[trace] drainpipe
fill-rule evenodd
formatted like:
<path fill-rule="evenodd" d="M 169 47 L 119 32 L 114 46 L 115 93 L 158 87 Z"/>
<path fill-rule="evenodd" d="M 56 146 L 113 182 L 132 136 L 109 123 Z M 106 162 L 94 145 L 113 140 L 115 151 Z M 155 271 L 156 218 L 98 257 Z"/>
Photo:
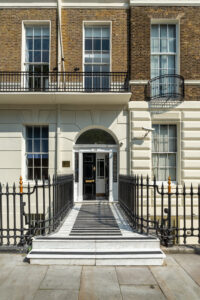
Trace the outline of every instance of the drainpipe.
<path fill-rule="evenodd" d="M 65 72 L 64 52 L 63 48 L 62 31 L 62 0 L 57 0 L 58 18 L 58 71 L 61 71 L 61 67 L 63 72 Z"/>

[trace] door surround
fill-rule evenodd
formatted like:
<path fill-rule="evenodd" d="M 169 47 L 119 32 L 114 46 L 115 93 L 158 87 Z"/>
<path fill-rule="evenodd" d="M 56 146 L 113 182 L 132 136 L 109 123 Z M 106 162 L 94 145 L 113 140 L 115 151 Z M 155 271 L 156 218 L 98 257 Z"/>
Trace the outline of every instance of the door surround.
<path fill-rule="evenodd" d="M 79 169 L 78 182 L 74 184 L 74 194 L 75 202 L 84 201 L 83 198 L 83 153 L 108 153 L 109 155 L 109 202 L 111 202 L 119 199 L 113 199 L 118 197 L 113 195 L 118 195 L 118 182 L 114 184 L 113 181 L 113 153 L 118 153 L 118 145 L 113 145 L 95 144 L 85 145 L 87 144 L 80 145 L 82 144 L 77 144 L 75 145 L 74 146 L 74 153 L 78 152 L 79 160 Z M 73 155 L 74 159 L 75 161 L 75 155 Z M 75 162 L 74 160 L 74 164 L 75 166 Z"/>

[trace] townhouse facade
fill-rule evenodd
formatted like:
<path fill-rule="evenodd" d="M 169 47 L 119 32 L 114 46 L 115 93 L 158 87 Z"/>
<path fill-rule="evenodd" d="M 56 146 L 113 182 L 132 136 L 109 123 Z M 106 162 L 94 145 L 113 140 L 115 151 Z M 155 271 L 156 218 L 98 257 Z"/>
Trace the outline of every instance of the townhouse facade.
<path fill-rule="evenodd" d="M 178 0 L 139 0 L 77 1 L 57 0 L 37 1 L 8 0 L 0 2 L 0 182 L 11 184 L 23 176 L 24 185 L 57 174 L 74 174 L 74 200 L 79 201 L 99 199 L 118 201 L 118 174 L 133 175 L 148 175 L 152 179 L 155 175 L 158 182 L 167 182 L 169 175 L 173 182 L 190 185 L 192 181 L 195 186 L 200 182 L 200 101 L 200 57 L 199 53 L 200 43 L 200 1 Z"/>

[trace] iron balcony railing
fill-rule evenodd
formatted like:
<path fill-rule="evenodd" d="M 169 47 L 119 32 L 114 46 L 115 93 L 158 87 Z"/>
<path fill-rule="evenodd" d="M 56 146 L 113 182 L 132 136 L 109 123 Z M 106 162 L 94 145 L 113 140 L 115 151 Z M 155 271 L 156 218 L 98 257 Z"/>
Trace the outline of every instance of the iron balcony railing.
<path fill-rule="evenodd" d="M 184 78 L 181 76 L 176 74 L 170 75 L 163 75 L 156 77 L 152 79 L 148 82 L 147 91 L 147 98 L 148 100 L 159 99 L 163 99 L 161 98 L 168 99 L 183 100 L 184 96 Z"/>
<path fill-rule="evenodd" d="M 129 81 L 127 72 L 50 72 L 46 73 L 30 72 L 0 72 L 0 92 L 93 92 L 109 93 L 115 92 L 120 93 L 127 92 L 129 88 Z"/>

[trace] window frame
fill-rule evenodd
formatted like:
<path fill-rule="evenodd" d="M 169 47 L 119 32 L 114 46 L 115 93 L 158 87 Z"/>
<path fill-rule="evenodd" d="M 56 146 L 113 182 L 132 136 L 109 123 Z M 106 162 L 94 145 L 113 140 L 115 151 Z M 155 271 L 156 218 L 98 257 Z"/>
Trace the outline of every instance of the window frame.
<path fill-rule="evenodd" d="M 33 155 L 35 154 L 42 155 L 40 156 L 47 154 L 48 156 L 48 166 L 43 168 L 47 168 L 48 172 L 48 176 L 47 177 L 49 176 L 49 168 L 50 170 L 49 163 L 49 125 L 43 124 L 44 125 L 38 124 L 26 124 L 24 127 L 24 159 L 25 177 L 25 181 L 28 182 L 35 182 L 34 175 L 34 171 L 33 174 L 33 178 L 31 179 L 28 178 L 28 169 L 27 158 L 27 154 L 29 153 Z M 39 127 L 40 129 L 40 134 L 42 128 L 45 127 L 48 129 L 48 138 L 43 138 L 42 139 L 41 134 L 39 139 L 40 141 L 40 147 L 43 139 L 48 140 L 48 152 L 41 152 L 43 151 L 37 152 L 32 151 L 34 152 L 27 151 L 27 147 L 26 149 L 27 143 L 27 139 L 30 139 L 28 138 L 27 137 L 27 127 L 32 127 L 32 131 L 34 127 Z M 42 161 L 40 164 L 40 174 L 42 171 Z M 40 182 L 44 179 L 41 177 L 41 179 L 38 179 L 38 182 Z M 31 137 L 32 141 L 34 141 L 34 137 Z M 45 178 L 46 181 L 49 178 Z M 35 168 L 33 164 L 33 169 Z"/>
<path fill-rule="evenodd" d="M 176 74 L 179 75 L 180 73 L 180 20 L 174 19 L 151 19 L 150 32 L 150 78 L 151 76 L 151 56 L 154 55 L 172 55 L 172 54 L 164 52 L 162 54 L 161 52 L 157 53 L 152 53 L 151 42 L 151 31 L 152 25 L 175 25 L 176 27 L 176 65 L 175 63 Z"/>
<path fill-rule="evenodd" d="M 85 29 L 86 27 L 99 26 L 108 26 L 110 30 L 110 48 L 109 52 L 110 56 L 110 62 L 109 67 L 110 65 L 110 71 L 108 72 L 112 72 L 112 21 L 83 21 L 82 30 L 82 40 L 83 38 L 82 46 L 82 69 L 84 73 L 85 71 Z"/>
<path fill-rule="evenodd" d="M 151 160 L 152 174 L 152 178 L 154 177 L 153 170 L 153 154 L 164 154 L 168 155 L 171 154 L 175 154 L 176 160 L 175 171 L 176 181 L 172 180 L 172 183 L 176 184 L 178 182 L 179 170 L 178 168 L 179 164 L 179 155 L 178 157 L 179 149 L 179 129 L 178 124 L 169 122 L 170 123 L 157 122 L 154 123 L 154 122 L 153 121 L 152 126 L 158 125 L 159 127 L 164 125 L 167 126 L 168 126 L 168 133 L 169 131 L 169 126 L 176 126 L 176 152 L 153 152 L 153 147 L 152 149 L 153 141 L 153 134 L 152 132 L 151 150 Z M 167 179 L 162 181 L 157 178 L 156 179 L 157 183 L 160 184 L 164 183 L 165 185 L 168 181 L 168 177 Z M 169 136 L 168 134 L 168 138 L 169 140 Z M 168 168 L 169 170 L 169 165 Z M 160 132 L 160 129 L 159 130 Z"/>
<path fill-rule="evenodd" d="M 25 72 L 26 70 L 25 54 L 26 48 L 26 26 L 49 26 L 49 65 L 49 72 L 51 68 L 51 20 L 23 20 L 22 23 L 22 33 L 21 56 L 21 68 L 22 72 Z"/>

